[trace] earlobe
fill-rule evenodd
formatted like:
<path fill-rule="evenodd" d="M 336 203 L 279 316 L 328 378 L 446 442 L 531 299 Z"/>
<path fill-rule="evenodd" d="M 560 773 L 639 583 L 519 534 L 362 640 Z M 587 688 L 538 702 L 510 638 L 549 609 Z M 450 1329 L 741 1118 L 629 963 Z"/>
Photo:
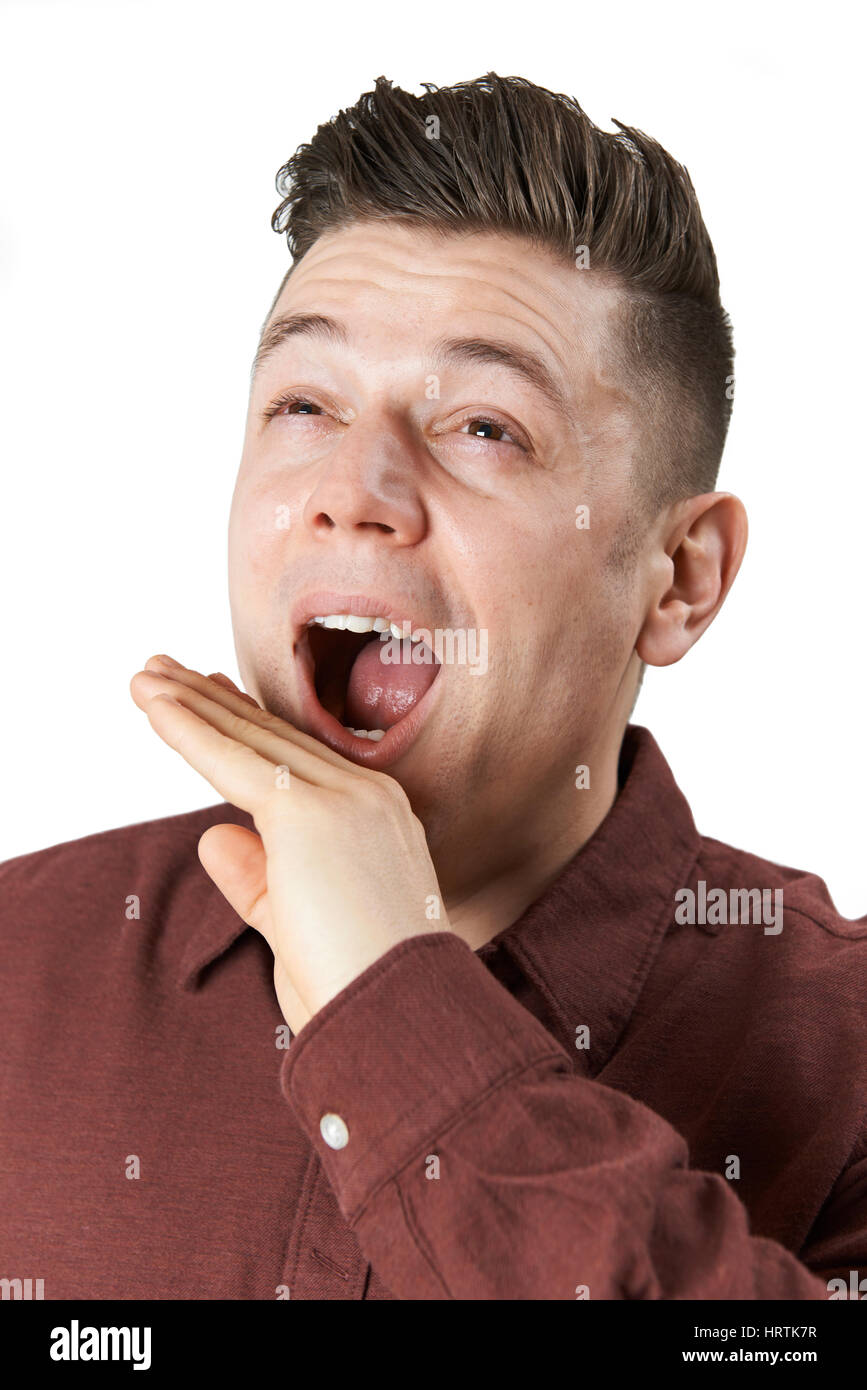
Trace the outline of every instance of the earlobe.
<path fill-rule="evenodd" d="M 744 555 L 748 531 L 745 507 L 738 498 L 729 493 L 711 493 L 692 498 L 679 509 L 674 523 L 662 539 L 658 557 L 660 578 L 655 591 L 649 595 L 649 605 L 635 647 L 637 656 L 648 665 L 665 666 L 680 660 L 709 626 L 719 611 L 735 579 Z"/>

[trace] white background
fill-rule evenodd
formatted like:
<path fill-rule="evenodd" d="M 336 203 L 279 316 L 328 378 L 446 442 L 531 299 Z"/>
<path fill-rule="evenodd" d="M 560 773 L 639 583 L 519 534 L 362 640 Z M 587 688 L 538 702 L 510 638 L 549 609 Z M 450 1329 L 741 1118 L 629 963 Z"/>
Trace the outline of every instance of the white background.
<path fill-rule="evenodd" d="M 127 692 L 130 677 L 154 651 L 237 678 L 227 598 L 225 525 L 242 439 L 250 363 L 262 322 L 289 260 L 285 240 L 270 230 L 276 170 L 302 141 L 382 74 L 415 91 L 499 71 L 575 95 L 593 119 L 610 130 L 612 115 L 653 135 L 690 169 L 716 250 L 737 346 L 737 401 L 719 485 L 744 497 L 752 525 L 747 558 L 724 612 L 680 665 L 648 673 L 634 718 L 654 731 L 704 833 L 824 877 L 842 913 L 865 912 L 864 857 L 864 458 L 863 119 L 856 6 L 621 4 L 607 8 L 545 3 L 203 4 L 0 1 L 0 299 L 3 621 L 3 858 L 112 827 L 215 803 L 218 795 L 155 736 Z"/>

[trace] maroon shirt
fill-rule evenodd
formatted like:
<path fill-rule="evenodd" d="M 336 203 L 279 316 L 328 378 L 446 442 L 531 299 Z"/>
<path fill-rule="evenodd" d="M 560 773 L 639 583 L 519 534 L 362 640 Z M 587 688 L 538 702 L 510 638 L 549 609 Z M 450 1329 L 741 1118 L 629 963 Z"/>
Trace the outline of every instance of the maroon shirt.
<path fill-rule="evenodd" d="M 828 1299 L 828 1279 L 867 1275 L 867 1024 L 864 1017 L 867 922 L 840 919 L 821 880 L 702 838 L 652 736 L 630 726 L 622 749 L 619 796 L 601 827 L 549 890 L 493 941 L 476 952 L 452 933 L 423 934 L 394 946 L 316 1015 L 291 1043 L 273 991 L 273 957 L 263 938 L 243 924 L 198 864 L 196 842 L 210 824 L 253 821 L 228 804 L 105 832 L 13 859 L 0 866 L 3 1043 L 0 1052 L 0 1279 L 44 1279 L 44 1298 L 590 1299 Z M 753 922 L 679 922 L 685 887 L 709 897 L 713 889 L 783 889 L 782 931 Z"/>

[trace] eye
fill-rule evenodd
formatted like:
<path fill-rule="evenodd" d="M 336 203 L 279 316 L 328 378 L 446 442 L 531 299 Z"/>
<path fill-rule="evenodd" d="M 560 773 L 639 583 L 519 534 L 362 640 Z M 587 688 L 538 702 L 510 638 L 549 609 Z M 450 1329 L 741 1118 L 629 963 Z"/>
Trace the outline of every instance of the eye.
<path fill-rule="evenodd" d="M 485 416 L 472 416 L 460 431 L 476 438 L 487 439 L 497 443 L 506 443 L 526 450 L 526 445 L 513 432 L 513 427 L 493 417 Z"/>
<path fill-rule="evenodd" d="M 481 437 L 492 439 L 498 441 L 506 433 L 505 430 L 494 422 L 483 419 L 476 419 L 469 422 L 468 433 Z"/>
<path fill-rule="evenodd" d="M 262 419 L 267 420 L 282 415 L 302 414 L 306 415 L 323 414 L 321 408 L 308 398 L 294 393 L 289 392 L 281 395 L 262 411 Z"/>

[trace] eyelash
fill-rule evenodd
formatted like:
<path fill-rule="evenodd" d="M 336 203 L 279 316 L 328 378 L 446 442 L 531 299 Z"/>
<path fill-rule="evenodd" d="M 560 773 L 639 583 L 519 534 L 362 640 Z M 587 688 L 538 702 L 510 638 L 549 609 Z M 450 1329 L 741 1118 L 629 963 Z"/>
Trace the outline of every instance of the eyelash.
<path fill-rule="evenodd" d="M 293 392 L 285 392 L 261 412 L 263 419 L 268 420 L 279 414 L 285 407 L 294 403 L 304 403 L 322 409 L 307 396 Z"/>
<path fill-rule="evenodd" d="M 494 415 L 482 414 L 473 414 L 465 419 L 464 424 L 483 423 L 500 429 L 510 438 L 506 440 L 494 440 L 489 442 L 498 443 L 510 443 L 528 453 L 530 449 L 517 437 L 513 426 Z M 288 406 L 301 403 L 312 406 L 316 409 L 323 410 L 310 397 L 293 391 L 289 391 L 284 393 L 263 410 L 262 418 L 266 421 L 276 417 Z M 471 435 L 467 437 L 484 437 Z"/>

